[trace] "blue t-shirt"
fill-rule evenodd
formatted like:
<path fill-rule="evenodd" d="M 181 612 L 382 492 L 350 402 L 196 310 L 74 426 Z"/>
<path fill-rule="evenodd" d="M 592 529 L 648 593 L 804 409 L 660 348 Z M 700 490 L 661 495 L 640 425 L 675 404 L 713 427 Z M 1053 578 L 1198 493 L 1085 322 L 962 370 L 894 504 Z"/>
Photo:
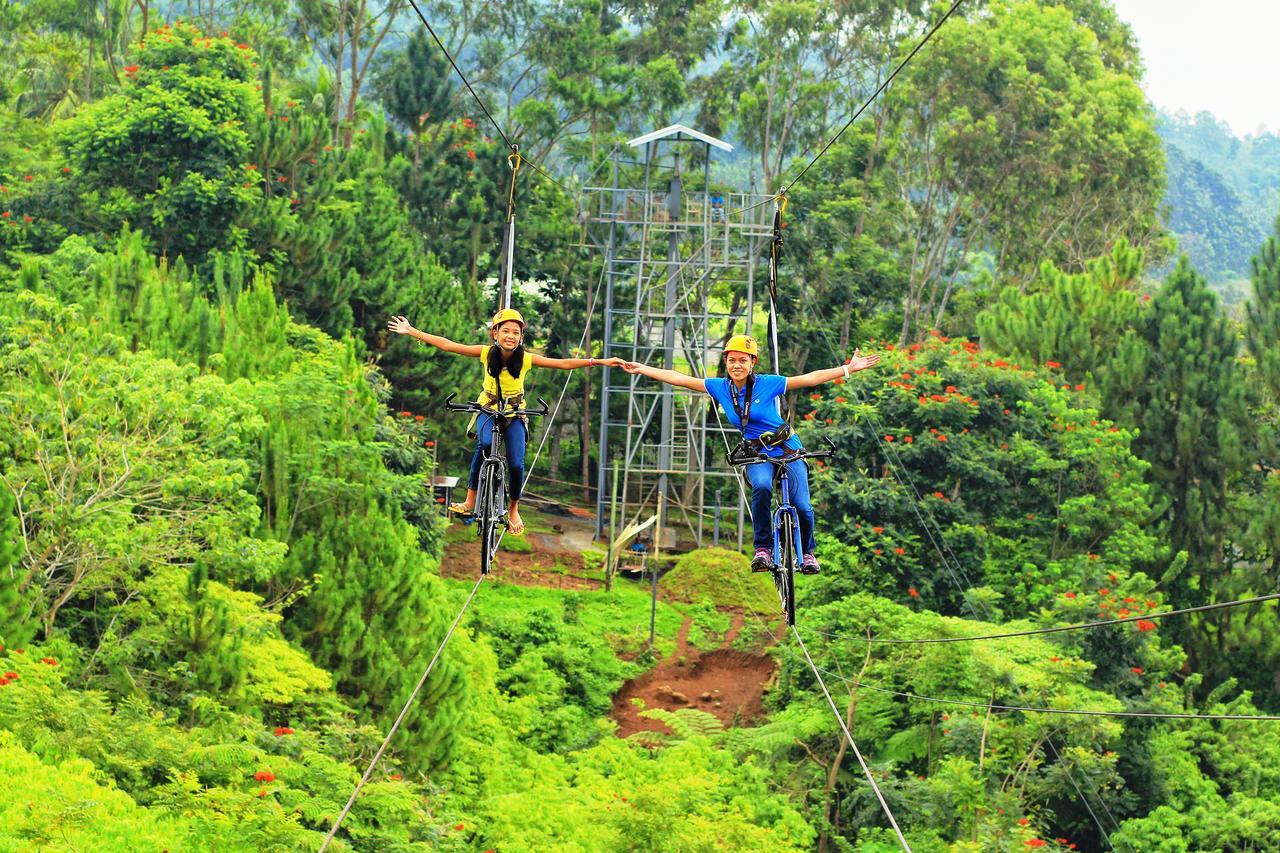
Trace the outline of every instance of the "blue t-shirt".
<path fill-rule="evenodd" d="M 726 414 L 727 420 L 748 439 L 754 439 L 785 425 L 780 412 L 779 398 L 786 392 L 786 377 L 772 374 L 755 375 L 748 423 L 743 431 L 740 416 L 733 403 L 730 388 L 731 379 L 726 378 L 709 378 L 705 380 L 706 390 Z M 781 446 L 762 450 L 765 455 L 780 456 L 784 454 L 784 449 L 799 450 L 803 446 L 796 435 L 792 434 Z M 745 406 L 741 393 L 739 393 L 739 404 Z"/>

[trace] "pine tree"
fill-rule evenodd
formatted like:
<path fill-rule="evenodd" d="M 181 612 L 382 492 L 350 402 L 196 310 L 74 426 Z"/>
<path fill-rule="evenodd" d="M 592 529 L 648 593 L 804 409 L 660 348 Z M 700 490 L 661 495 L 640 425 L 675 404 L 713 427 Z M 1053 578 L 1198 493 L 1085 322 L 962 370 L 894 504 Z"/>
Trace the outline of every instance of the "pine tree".
<path fill-rule="evenodd" d="M 1251 436 L 1246 385 L 1237 357 L 1238 342 L 1230 321 L 1221 313 L 1217 298 L 1184 257 L 1167 279 L 1139 329 L 1148 352 L 1141 382 L 1135 387 L 1133 401 L 1134 424 L 1140 429 L 1133 449 L 1152 466 L 1150 476 L 1165 501 L 1161 515 L 1173 553 L 1187 552 L 1185 568 L 1171 570 L 1164 579 L 1166 591 L 1179 607 L 1208 602 L 1227 571 L 1223 545 L 1232 522 L 1226 509 L 1231 486 L 1245 467 L 1244 450 Z"/>
<path fill-rule="evenodd" d="M 37 623 L 28 617 L 29 610 L 27 601 L 21 590 L 21 566 L 22 544 L 18 520 L 15 514 L 15 501 L 7 486 L 0 484 L 0 644 L 19 647 L 30 641 L 37 629 Z"/>
<path fill-rule="evenodd" d="M 1253 298 L 1247 305 L 1246 344 L 1255 361 L 1259 375 L 1268 389 L 1273 401 L 1280 402 L 1280 219 L 1276 219 L 1276 234 L 1269 238 L 1252 262 Z"/>

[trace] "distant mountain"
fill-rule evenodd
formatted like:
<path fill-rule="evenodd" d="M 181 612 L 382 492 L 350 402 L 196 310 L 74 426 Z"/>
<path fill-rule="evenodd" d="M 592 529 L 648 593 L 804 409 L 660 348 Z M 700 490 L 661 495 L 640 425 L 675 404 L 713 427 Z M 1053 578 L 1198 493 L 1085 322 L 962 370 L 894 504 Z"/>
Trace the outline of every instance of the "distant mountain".
<path fill-rule="evenodd" d="M 1249 261 L 1272 230 L 1280 208 L 1280 136 L 1269 132 L 1237 138 L 1226 124 L 1204 111 L 1193 117 L 1183 111 L 1173 114 L 1159 114 L 1158 128 L 1167 150 L 1168 188 L 1165 201 L 1168 208 L 1167 224 L 1179 239 L 1179 247 L 1212 282 L 1223 282 L 1248 276 Z"/>

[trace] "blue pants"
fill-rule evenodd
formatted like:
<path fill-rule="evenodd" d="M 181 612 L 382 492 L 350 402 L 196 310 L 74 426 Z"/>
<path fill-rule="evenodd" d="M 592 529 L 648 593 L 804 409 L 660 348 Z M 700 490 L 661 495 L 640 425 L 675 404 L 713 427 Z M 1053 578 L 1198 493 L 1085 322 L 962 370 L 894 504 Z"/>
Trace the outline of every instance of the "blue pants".
<path fill-rule="evenodd" d="M 513 501 L 520 499 L 524 483 L 526 448 L 528 434 L 526 424 L 521 419 L 511 419 L 502 434 L 508 466 L 509 484 L 508 500 Z M 481 414 L 476 421 L 477 447 L 473 454 L 468 485 L 470 489 L 477 489 L 482 463 L 491 446 L 495 417 L 489 414 Z"/>
<path fill-rule="evenodd" d="M 772 500 L 775 466 L 769 462 L 746 465 L 746 474 L 751 487 L 751 511 L 754 531 L 753 540 L 755 548 L 773 549 L 773 513 Z M 814 513 L 810 495 L 807 463 L 802 460 L 795 460 L 787 464 L 790 503 L 795 507 L 798 516 L 801 540 L 799 544 L 803 553 L 814 553 L 816 546 L 814 539 Z"/>

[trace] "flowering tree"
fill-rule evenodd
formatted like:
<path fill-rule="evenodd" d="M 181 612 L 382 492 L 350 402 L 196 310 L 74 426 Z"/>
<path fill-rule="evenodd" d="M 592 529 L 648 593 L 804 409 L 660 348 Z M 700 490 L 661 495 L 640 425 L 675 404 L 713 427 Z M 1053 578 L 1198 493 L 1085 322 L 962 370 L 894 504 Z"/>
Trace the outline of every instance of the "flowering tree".
<path fill-rule="evenodd" d="M 800 424 L 831 438 L 842 452 L 835 463 L 819 469 L 816 479 L 823 525 L 831 534 L 833 552 L 857 549 L 855 584 L 902 598 L 911 587 L 928 606 L 949 613 L 969 608 L 982 618 L 1044 604 L 1058 594 L 1117 570 L 1126 573 L 1154 557 L 1158 543 L 1143 527 L 1151 511 L 1144 465 L 1130 452 L 1131 433 L 1099 417 L 1084 384 L 1062 384 L 1057 361 L 1042 365 L 1012 364 L 967 341 L 935 336 L 901 350 L 889 346 L 880 370 L 856 374 L 844 387 L 813 396 Z M 986 585 L 1000 593 L 979 603 L 972 591 Z"/>

